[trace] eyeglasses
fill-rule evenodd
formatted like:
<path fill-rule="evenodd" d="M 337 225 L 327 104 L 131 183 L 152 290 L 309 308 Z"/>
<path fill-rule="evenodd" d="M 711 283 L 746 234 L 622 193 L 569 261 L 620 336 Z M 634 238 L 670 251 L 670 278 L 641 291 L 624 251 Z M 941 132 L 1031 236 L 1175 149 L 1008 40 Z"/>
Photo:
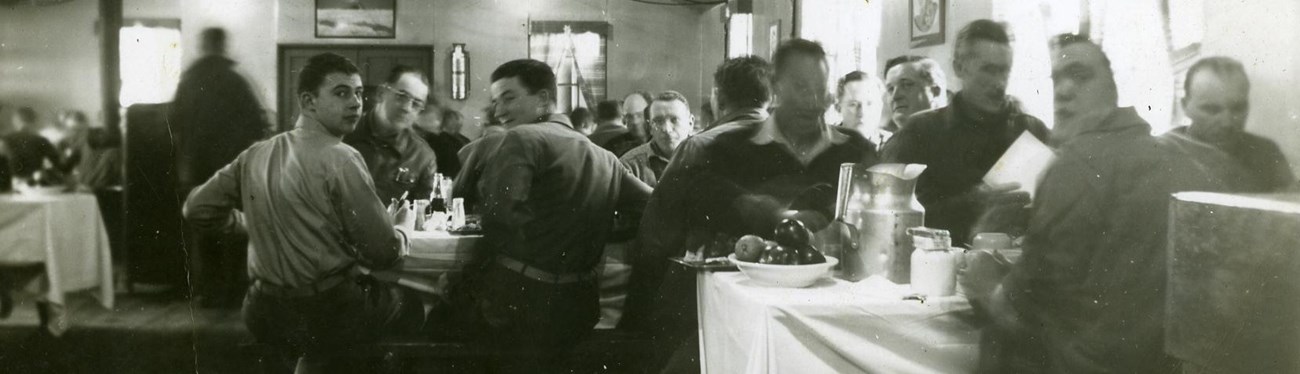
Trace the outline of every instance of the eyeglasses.
<path fill-rule="evenodd" d="M 425 101 L 416 98 L 402 91 L 393 88 L 387 85 L 382 85 L 381 87 L 394 93 L 402 103 L 404 105 L 409 103 L 415 111 L 423 111 L 426 107 Z"/>

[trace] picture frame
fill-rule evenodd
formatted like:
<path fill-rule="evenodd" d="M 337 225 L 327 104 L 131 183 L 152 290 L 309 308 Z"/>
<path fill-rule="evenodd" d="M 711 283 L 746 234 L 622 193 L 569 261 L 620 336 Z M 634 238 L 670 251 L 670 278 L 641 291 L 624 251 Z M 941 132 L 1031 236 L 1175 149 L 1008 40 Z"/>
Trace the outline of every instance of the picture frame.
<path fill-rule="evenodd" d="M 946 16 L 947 0 L 909 0 L 909 27 L 911 39 L 910 46 L 914 48 L 943 44 L 945 39 L 946 27 Z"/>
<path fill-rule="evenodd" d="M 396 35 L 396 6 L 397 0 L 315 0 L 314 12 L 315 16 L 315 38 L 321 38 L 395 39 Z"/>
<path fill-rule="evenodd" d="M 777 19 L 769 25 L 768 32 L 768 47 L 769 59 L 773 57 L 782 40 L 781 35 L 781 20 Z"/>

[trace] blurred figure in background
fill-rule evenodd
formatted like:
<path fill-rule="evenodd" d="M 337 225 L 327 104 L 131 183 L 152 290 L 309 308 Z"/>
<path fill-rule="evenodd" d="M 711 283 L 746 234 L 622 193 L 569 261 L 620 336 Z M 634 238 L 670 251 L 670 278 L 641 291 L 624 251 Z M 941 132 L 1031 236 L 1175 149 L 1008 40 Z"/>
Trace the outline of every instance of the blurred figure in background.
<path fill-rule="evenodd" d="M 589 136 L 595 131 L 596 125 L 590 110 L 584 107 L 580 107 L 574 109 L 569 115 L 570 119 L 573 124 L 575 129 L 587 136 Z"/>
<path fill-rule="evenodd" d="M 632 147 L 645 143 L 651 136 L 647 125 L 647 119 L 644 112 L 651 101 L 651 96 L 649 92 L 643 91 L 637 91 L 624 97 L 621 103 L 621 108 L 623 115 L 623 123 L 635 137 L 635 143 Z M 615 155 L 622 155 L 619 151 Z"/>
<path fill-rule="evenodd" d="M 611 152 L 618 156 L 639 145 L 644 143 L 644 138 L 640 137 L 625 121 L 634 120 L 644 121 L 644 113 L 633 116 L 623 112 L 627 106 L 626 102 L 622 104 L 613 100 L 606 100 L 597 104 L 595 111 L 595 121 L 597 126 L 589 138 L 594 144 Z"/>
<path fill-rule="evenodd" d="M 457 153 L 471 141 L 461 133 L 463 125 L 463 116 L 457 111 L 449 109 L 437 110 L 439 127 L 437 132 L 424 137 L 435 153 L 438 172 L 446 176 L 453 177 L 459 173 L 461 166 Z"/>
<path fill-rule="evenodd" d="M 10 132 L 2 138 L 9 153 L 9 166 L 14 177 L 29 178 L 36 172 L 45 169 L 56 168 L 62 165 L 58 152 L 51 142 L 39 134 L 39 119 L 35 110 L 29 107 L 21 107 L 11 116 L 10 127 Z"/>
<path fill-rule="evenodd" d="M 178 86 L 168 119 L 176 144 L 177 193 L 183 197 L 232 161 L 244 150 L 267 135 L 269 127 L 261 103 L 248 82 L 234 68 L 236 62 L 227 57 L 227 33 L 219 27 L 202 30 L 200 43 L 203 56 L 185 71 Z M 204 307 L 236 306 L 241 302 L 247 281 L 245 271 L 247 238 L 240 235 L 227 235 L 220 233 L 205 233 L 192 230 L 186 239 L 195 250 L 196 289 Z"/>
<path fill-rule="evenodd" d="M 861 71 L 852 71 L 838 81 L 835 107 L 842 119 L 840 126 L 857 131 L 871 142 L 878 148 L 888 138 L 883 136 L 879 123 L 883 106 L 883 87 L 880 80 Z"/>
<path fill-rule="evenodd" d="M 717 107 L 712 111 L 717 117 L 715 121 L 706 125 L 706 130 L 726 124 L 739 124 L 743 125 L 759 123 L 767 119 L 769 115 L 767 108 L 772 96 L 772 69 L 770 64 L 762 58 L 750 55 L 727 60 L 717 68 L 713 76 L 715 85 L 710 102 Z"/>

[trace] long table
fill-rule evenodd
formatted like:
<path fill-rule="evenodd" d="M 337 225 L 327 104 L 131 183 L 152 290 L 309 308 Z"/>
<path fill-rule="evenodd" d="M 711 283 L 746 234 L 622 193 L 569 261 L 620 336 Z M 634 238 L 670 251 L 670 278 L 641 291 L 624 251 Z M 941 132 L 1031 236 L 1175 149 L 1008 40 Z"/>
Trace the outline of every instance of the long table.
<path fill-rule="evenodd" d="M 105 227 L 94 195 L 87 193 L 70 193 L 66 194 L 42 195 L 0 194 L 0 265 L 43 264 L 45 281 L 41 284 L 42 297 L 53 304 L 64 305 L 64 293 L 98 287 L 98 299 L 105 308 L 112 309 L 115 300 L 111 253 Z"/>
<path fill-rule="evenodd" d="M 871 278 L 857 283 L 828 278 L 809 288 L 798 289 L 761 287 L 738 272 L 701 272 L 699 282 L 702 370 L 709 373 L 962 373 L 974 371 L 977 366 L 980 332 L 971 320 L 973 312 L 968 301 L 959 296 L 931 298 L 924 301 L 903 299 L 910 292 L 906 285 L 896 285 L 881 278 Z"/>
<path fill-rule="evenodd" d="M 459 235 L 441 231 L 412 231 L 408 236 L 410 242 L 409 251 L 396 268 L 372 273 L 376 278 L 391 281 L 424 293 L 439 295 L 444 294 L 449 275 L 461 269 L 472 257 L 474 247 L 482 235 Z"/>

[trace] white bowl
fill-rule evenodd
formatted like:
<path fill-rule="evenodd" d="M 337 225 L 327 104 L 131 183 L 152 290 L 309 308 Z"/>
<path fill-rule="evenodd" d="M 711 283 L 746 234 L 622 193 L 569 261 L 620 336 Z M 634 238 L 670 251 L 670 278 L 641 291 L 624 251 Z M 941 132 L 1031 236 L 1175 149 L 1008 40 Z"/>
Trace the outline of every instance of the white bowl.
<path fill-rule="evenodd" d="M 763 264 L 738 260 L 733 253 L 728 258 L 749 278 L 755 282 L 767 286 L 789 288 L 802 288 L 810 286 L 822 279 L 829 277 L 831 268 L 838 264 L 838 258 L 826 256 L 826 262 L 820 264 L 798 265 Z"/>

